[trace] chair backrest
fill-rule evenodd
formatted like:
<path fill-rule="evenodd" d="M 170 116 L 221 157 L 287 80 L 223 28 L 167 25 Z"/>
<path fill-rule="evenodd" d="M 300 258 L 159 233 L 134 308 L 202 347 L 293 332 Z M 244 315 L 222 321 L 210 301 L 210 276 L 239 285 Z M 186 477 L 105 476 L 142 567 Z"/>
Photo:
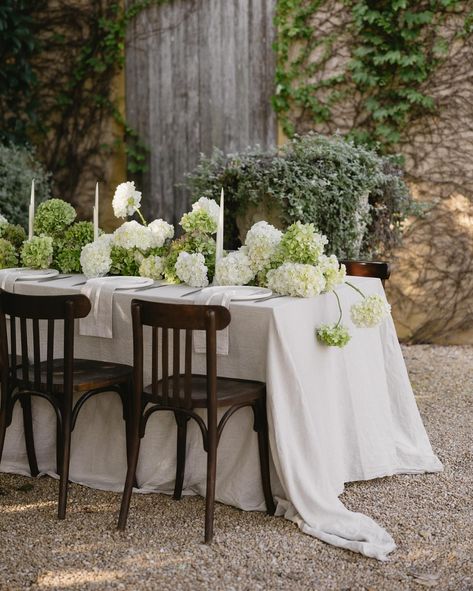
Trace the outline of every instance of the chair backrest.
<path fill-rule="evenodd" d="M 20 381 L 23 389 L 29 389 L 37 391 L 41 390 L 41 380 L 40 363 L 46 360 L 46 391 L 51 391 L 53 383 L 53 366 L 55 343 L 55 321 L 64 321 L 62 357 L 64 361 L 64 389 L 72 389 L 72 376 L 74 341 L 74 319 L 85 317 L 90 312 L 91 306 L 89 299 L 83 295 L 67 295 L 43 296 L 15 294 L 0 290 L 0 369 L 2 376 L 2 384 L 10 383 L 13 387 Z M 46 351 L 41 350 L 41 321 L 47 321 Z M 31 360 L 35 368 L 32 376 L 30 370 Z M 7 327 L 7 315 L 10 319 L 9 331 Z M 18 352 L 22 356 L 19 364 Z"/>
<path fill-rule="evenodd" d="M 386 280 L 389 279 L 391 272 L 390 264 L 383 261 L 369 261 L 347 260 L 340 260 L 340 262 L 346 266 L 347 274 L 352 276 L 373 277 L 381 279 L 384 286 Z"/>
<path fill-rule="evenodd" d="M 164 404 L 175 407 L 190 408 L 192 364 L 193 331 L 206 331 L 207 406 L 213 406 L 216 400 L 217 357 L 216 352 L 217 331 L 226 328 L 231 320 L 230 312 L 225 307 L 201 305 L 170 304 L 140 300 L 133 300 L 131 304 L 133 328 L 134 364 L 134 382 L 136 390 L 143 391 L 143 364 L 144 360 L 143 343 L 143 326 L 151 326 L 152 334 L 151 352 L 152 392 L 153 396 L 158 396 L 158 388 Z M 184 343 L 184 372 L 181 371 L 181 331 L 185 332 Z M 172 331 L 172 339 L 169 338 L 169 331 Z M 183 388 L 181 388 L 181 379 L 184 379 Z M 172 364 L 168 363 L 171 356 Z M 180 395 L 182 390 L 184 395 Z"/>

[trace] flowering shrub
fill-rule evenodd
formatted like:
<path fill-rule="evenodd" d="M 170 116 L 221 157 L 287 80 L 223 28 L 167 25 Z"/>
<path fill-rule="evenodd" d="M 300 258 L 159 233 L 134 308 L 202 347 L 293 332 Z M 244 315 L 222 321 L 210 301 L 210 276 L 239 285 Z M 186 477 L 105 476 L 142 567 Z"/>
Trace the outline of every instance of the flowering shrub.
<path fill-rule="evenodd" d="M 88 244 L 92 242 L 94 237 L 94 231 L 92 222 L 83 221 L 72 224 L 65 232 L 63 238 L 58 240 L 55 249 L 55 255 L 52 266 L 57 268 L 63 273 L 81 273 L 81 265 L 80 258 L 82 249 Z"/>
<path fill-rule="evenodd" d="M 14 247 L 11 242 L 3 238 L 0 238 L 0 269 L 15 267 L 18 263 L 18 258 L 17 253 Z"/>
<path fill-rule="evenodd" d="M 80 263 L 84 274 L 87 278 L 98 277 L 106 275 L 111 270 L 112 260 L 110 254 L 110 237 L 107 235 L 102 235 L 98 240 L 83 247 L 80 257 Z"/>
<path fill-rule="evenodd" d="M 215 234 L 217 230 L 220 208 L 215 200 L 202 197 L 192 206 L 192 211 L 184 214 L 181 219 L 180 224 L 185 232 L 194 232 L 196 231 L 208 234 Z"/>
<path fill-rule="evenodd" d="M 362 301 L 352 306 L 350 311 L 352 320 L 355 325 L 362 328 L 367 328 L 376 326 L 390 313 L 391 307 L 381 296 L 374 294 L 363 298 Z"/>
<path fill-rule="evenodd" d="M 40 204 L 35 212 L 34 227 L 34 233 L 37 235 L 46 235 L 52 237 L 59 237 L 69 225 L 73 223 L 77 215 L 74 208 L 68 203 L 60 199 L 53 198 L 46 201 Z"/>
<path fill-rule="evenodd" d="M 133 181 L 121 183 L 117 187 L 112 202 L 114 213 L 115 216 L 119 218 L 125 218 L 132 215 L 139 210 L 142 196 L 141 192 L 137 191 Z"/>
<path fill-rule="evenodd" d="M 53 259 L 53 239 L 49 236 L 34 236 L 33 238 L 25 242 L 21 251 L 21 261 L 23 266 L 35 269 L 46 269 L 50 267 Z"/>
<path fill-rule="evenodd" d="M 164 269 L 164 258 L 156 255 L 152 255 L 143 259 L 140 265 L 139 270 L 139 276 L 150 278 L 154 280 L 158 280 L 162 278 L 163 273 Z"/>
<path fill-rule="evenodd" d="M 267 274 L 267 286 L 272 290 L 280 294 L 298 297 L 313 297 L 318 295 L 324 290 L 326 283 L 323 273 L 320 268 L 313 265 L 287 262 L 275 269 L 269 270 Z"/>
<path fill-rule="evenodd" d="M 227 256 L 220 260 L 216 267 L 215 279 L 217 284 L 222 285 L 245 285 L 250 283 L 256 278 L 248 254 L 248 247 L 244 246 L 237 251 L 229 253 Z"/>
<path fill-rule="evenodd" d="M 204 256 L 200 253 L 189 254 L 188 252 L 180 252 L 175 265 L 176 275 L 182 282 L 194 287 L 206 287 L 209 283 L 207 273 L 208 269 L 206 265 Z"/>
<path fill-rule="evenodd" d="M 351 338 L 348 330 L 345 326 L 338 324 L 327 324 L 319 327 L 316 331 L 316 335 L 319 341 L 329 346 L 333 346 L 342 348 L 347 345 Z"/>

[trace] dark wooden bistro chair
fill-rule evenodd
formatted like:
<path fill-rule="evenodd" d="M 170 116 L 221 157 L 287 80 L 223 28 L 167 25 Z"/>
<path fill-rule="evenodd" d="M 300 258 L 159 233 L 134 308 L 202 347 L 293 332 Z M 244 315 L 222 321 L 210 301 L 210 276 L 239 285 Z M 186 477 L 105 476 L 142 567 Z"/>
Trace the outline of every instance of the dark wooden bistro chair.
<path fill-rule="evenodd" d="M 205 543 L 211 543 L 213 535 L 213 527 L 218 443 L 224 426 L 235 411 L 249 405 L 254 411 L 254 428 L 258 435 L 259 453 L 263 489 L 268 514 L 274 514 L 275 509 L 270 484 L 268 432 L 266 410 L 266 385 L 260 382 L 217 377 L 217 360 L 216 351 L 217 331 L 227 327 L 232 319 L 226 307 L 214 306 L 169 304 L 133 300 L 131 305 L 133 326 L 134 366 L 133 426 L 127 476 L 122 499 L 118 528 L 123 531 L 126 524 L 139 453 L 140 439 L 144 436 L 147 420 L 155 411 L 169 411 L 174 413 L 177 426 L 177 455 L 174 499 L 181 499 L 184 478 L 187 422 L 193 418 L 200 428 L 207 457 L 207 473 L 205 531 Z M 194 330 L 206 331 L 206 375 L 192 375 L 192 334 Z M 152 383 L 143 388 L 143 325 L 152 327 L 151 359 Z M 184 331 L 184 374 L 181 373 L 181 331 Z M 196 413 L 196 409 L 207 409 L 207 423 Z M 220 406 L 228 408 L 217 423 L 217 410 Z M 171 352 L 172 364 L 168 363 Z M 172 330 L 172 341 L 168 335 Z"/>
<path fill-rule="evenodd" d="M 384 288 L 385 285 L 385 281 L 389 279 L 391 272 L 390 264 L 382 261 L 368 261 L 346 260 L 340 260 L 340 263 L 346 266 L 347 275 L 367 277 L 373 277 L 381 279 Z"/>
<path fill-rule="evenodd" d="M 14 405 L 18 400 L 22 406 L 27 454 L 32 476 L 37 476 L 39 472 L 35 453 L 32 418 L 31 397 L 36 396 L 46 399 L 53 407 L 56 414 L 57 444 L 57 469 L 60 476 L 58 517 L 64 520 L 66 511 L 70 456 L 71 434 L 81 407 L 90 398 L 99 393 L 113 391 L 118 393 L 122 399 L 125 421 L 129 414 L 128 410 L 132 368 L 126 365 L 74 358 L 74 331 L 75 319 L 87 316 L 92 305 L 85 295 L 36 296 L 13 294 L 0 290 L 0 364 L 1 386 L 0 423 L 0 461 L 2 456 L 7 426 L 11 424 Z M 62 338 L 55 339 L 55 321 L 63 321 Z M 62 352 L 59 358 L 54 358 L 56 339 Z M 41 347 L 41 334 L 47 331 L 45 347 Z M 74 395 L 79 395 L 74 405 L 73 399 Z M 8 330 L 6 316 L 10 317 Z M 21 364 L 20 357 L 16 351 L 21 351 Z"/>

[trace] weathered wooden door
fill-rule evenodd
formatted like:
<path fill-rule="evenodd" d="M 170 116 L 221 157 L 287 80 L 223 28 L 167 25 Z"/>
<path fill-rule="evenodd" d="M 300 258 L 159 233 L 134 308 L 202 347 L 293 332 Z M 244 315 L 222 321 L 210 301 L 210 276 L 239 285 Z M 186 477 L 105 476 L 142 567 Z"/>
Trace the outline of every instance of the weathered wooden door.
<path fill-rule="evenodd" d="M 274 91 L 273 19 L 275 0 L 171 0 L 162 5 L 149 7 L 137 17 L 129 28 L 126 51 L 126 111 L 129 124 L 135 128 L 150 149 L 149 168 L 142 181 L 145 208 L 149 216 L 159 216 L 176 223 L 189 204 L 187 191 L 177 185 L 183 181 L 185 173 L 193 169 L 201 152 L 209 156 L 215 146 L 229 153 L 256 144 L 266 147 L 276 144 L 276 118 L 271 106 L 271 97 Z"/>

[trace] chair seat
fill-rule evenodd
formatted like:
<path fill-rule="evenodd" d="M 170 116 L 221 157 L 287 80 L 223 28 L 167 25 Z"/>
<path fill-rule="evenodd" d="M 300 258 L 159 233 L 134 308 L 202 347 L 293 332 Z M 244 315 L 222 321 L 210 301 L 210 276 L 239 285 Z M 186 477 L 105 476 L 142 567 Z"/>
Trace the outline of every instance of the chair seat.
<path fill-rule="evenodd" d="M 95 360 L 79 359 L 74 359 L 73 384 L 73 392 L 80 393 L 113 385 L 126 383 L 132 377 L 132 368 L 126 365 L 110 362 L 104 362 Z M 55 394 L 63 391 L 64 379 L 64 359 L 55 359 L 53 363 L 52 390 Z M 47 363 L 43 361 L 40 365 L 41 374 L 40 378 L 41 390 L 45 390 L 47 383 Z M 34 367 L 30 365 L 29 370 L 30 382 L 34 383 Z M 21 368 L 18 372 L 18 378 L 21 383 Z"/>
<path fill-rule="evenodd" d="M 217 406 L 221 407 L 250 402 L 260 399 L 265 396 L 265 384 L 260 382 L 227 378 L 217 378 Z M 191 399 L 193 408 L 206 408 L 207 404 L 207 376 L 192 374 Z M 162 379 L 157 384 L 158 388 L 157 395 L 153 397 L 152 384 L 148 385 L 144 390 L 144 394 L 149 401 L 164 404 L 162 392 Z M 180 389 L 179 396 L 183 407 L 184 395 L 184 376 L 181 374 L 179 382 Z M 171 402 L 173 395 L 173 381 L 171 376 L 168 382 L 169 393 L 168 394 L 169 404 L 175 405 Z"/>

